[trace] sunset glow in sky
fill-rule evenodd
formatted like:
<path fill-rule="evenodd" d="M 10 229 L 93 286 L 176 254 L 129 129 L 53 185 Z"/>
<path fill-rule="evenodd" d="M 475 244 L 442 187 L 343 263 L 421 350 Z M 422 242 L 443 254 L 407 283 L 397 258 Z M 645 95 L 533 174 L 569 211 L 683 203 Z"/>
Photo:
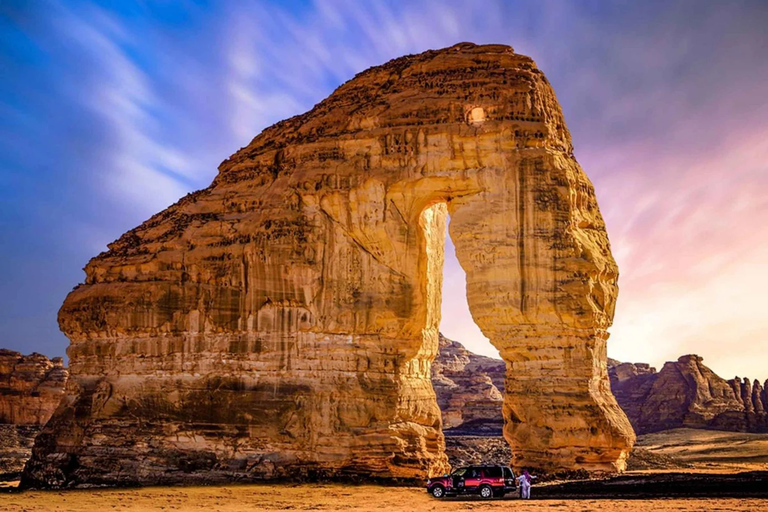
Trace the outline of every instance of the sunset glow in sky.
<path fill-rule="evenodd" d="M 124 2 L 3 0 L 0 9 L 0 347 L 62 356 L 68 342 L 56 326 L 56 312 L 70 289 L 85 278 L 81 268 L 110 242 L 189 192 L 209 185 L 219 163 L 272 123 L 307 110 L 361 70 L 399 56 L 466 41 L 508 44 L 535 60 L 555 88 L 573 138 L 576 157 L 593 182 L 621 275 L 619 300 L 608 351 L 611 357 L 660 365 L 683 354 L 696 353 L 722 377 L 768 378 L 768 2 L 446 1 L 365 2 L 360 0 L 272 2 Z M 479 353 L 496 354 L 471 321 L 464 294 L 464 276 L 448 244 L 443 302 L 443 333 Z"/>

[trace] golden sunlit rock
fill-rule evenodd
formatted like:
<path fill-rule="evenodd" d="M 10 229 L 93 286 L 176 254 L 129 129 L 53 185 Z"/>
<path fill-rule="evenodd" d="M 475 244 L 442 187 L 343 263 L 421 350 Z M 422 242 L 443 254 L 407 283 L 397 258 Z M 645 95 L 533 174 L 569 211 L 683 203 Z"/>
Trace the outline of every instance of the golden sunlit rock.
<path fill-rule="evenodd" d="M 324 477 L 421 478 L 448 470 L 440 414 L 430 382 L 430 366 L 438 347 L 445 224 L 450 213 L 450 234 L 467 277 L 467 296 L 473 318 L 507 363 L 504 427 L 517 468 L 621 470 L 635 435 L 610 392 L 606 366 L 606 330 L 612 322 L 618 275 L 591 184 L 575 160 L 569 134 L 553 90 L 533 61 L 505 46 L 464 44 L 396 59 L 357 75 L 309 112 L 272 125 L 224 163 L 211 186 L 186 197 L 123 236 L 86 266 L 87 280 L 67 297 L 58 319 L 69 340 L 71 379 L 63 404 L 37 442 L 22 484 L 47 487 L 105 484 L 157 484 Z"/>

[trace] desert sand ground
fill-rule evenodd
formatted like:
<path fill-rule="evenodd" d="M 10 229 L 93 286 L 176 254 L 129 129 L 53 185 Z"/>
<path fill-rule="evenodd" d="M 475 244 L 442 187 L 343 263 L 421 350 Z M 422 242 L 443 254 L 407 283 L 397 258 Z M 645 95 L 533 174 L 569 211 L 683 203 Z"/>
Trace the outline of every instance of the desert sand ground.
<path fill-rule="evenodd" d="M 669 457 L 679 462 L 701 471 L 731 472 L 735 471 L 768 470 L 768 434 L 755 434 L 691 429 L 676 429 L 639 436 L 635 448 L 645 450 L 653 454 Z"/>
<path fill-rule="evenodd" d="M 675 498 L 619 500 L 608 496 L 604 499 L 536 499 L 537 489 L 543 493 L 543 485 L 533 486 L 533 500 L 524 503 L 515 496 L 487 501 L 468 498 L 437 500 L 429 497 L 423 488 L 411 487 L 353 486 L 337 484 L 263 484 L 234 486 L 52 491 L 28 491 L 21 493 L 0 493 L 0 512 L 95 511 L 129 511 L 230 512 L 272 510 L 310 511 L 316 510 L 396 512 L 403 511 L 506 510 L 549 510 L 563 512 L 607 511 L 611 512 L 724 511 L 768 511 L 768 499 L 740 498 Z M 639 437 L 638 447 L 661 456 L 660 460 L 675 462 L 669 470 L 694 473 L 719 474 L 768 469 L 768 434 L 761 435 L 678 429 Z M 668 470 L 661 466 L 651 471 L 634 472 L 637 476 L 664 473 Z"/>
<path fill-rule="evenodd" d="M 310 511 L 323 510 L 392 512 L 399 511 L 514 510 L 530 511 L 543 509 L 562 512 L 615 511 L 661 512 L 666 511 L 765 511 L 768 507 L 768 500 L 752 499 L 678 499 L 644 500 L 534 500 L 525 502 L 515 498 L 486 501 L 465 499 L 437 500 L 430 498 L 423 489 L 368 486 L 318 485 L 303 484 L 294 486 L 256 485 L 216 487 L 166 488 L 150 488 L 131 490 L 92 490 L 57 492 L 30 492 L 0 495 L 0 510 L 11 512 L 31 512 L 66 511 L 70 512 L 117 511 L 183 511 L 230 512 L 272 510 Z"/>

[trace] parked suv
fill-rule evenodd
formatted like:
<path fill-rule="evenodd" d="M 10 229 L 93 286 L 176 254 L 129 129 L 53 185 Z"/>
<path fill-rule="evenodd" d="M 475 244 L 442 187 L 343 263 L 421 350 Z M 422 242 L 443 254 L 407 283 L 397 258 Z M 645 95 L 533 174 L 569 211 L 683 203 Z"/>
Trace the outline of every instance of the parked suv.
<path fill-rule="evenodd" d="M 485 499 L 493 497 L 502 497 L 508 492 L 513 492 L 516 488 L 514 472 L 509 467 L 503 466 L 471 466 L 454 470 L 451 474 L 429 479 L 426 486 L 427 492 L 437 499 L 449 496 L 476 494 Z"/>

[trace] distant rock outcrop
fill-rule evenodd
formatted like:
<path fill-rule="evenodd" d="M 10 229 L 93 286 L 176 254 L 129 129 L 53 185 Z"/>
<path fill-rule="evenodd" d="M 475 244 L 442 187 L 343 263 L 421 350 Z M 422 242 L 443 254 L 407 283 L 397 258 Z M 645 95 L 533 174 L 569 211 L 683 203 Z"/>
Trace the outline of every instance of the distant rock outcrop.
<path fill-rule="evenodd" d="M 446 436 L 446 451 L 451 467 L 455 469 L 464 466 L 480 464 L 508 465 L 513 456 L 509 445 L 500 434 L 495 436 L 473 436 L 469 435 L 455 436 Z"/>
<path fill-rule="evenodd" d="M 503 426 L 502 407 L 506 366 L 503 360 L 477 355 L 467 350 L 462 344 L 446 338 L 440 333 L 439 338 L 439 352 L 432 366 L 432 382 L 443 419 L 443 430 L 446 436 L 457 435 L 502 435 Z"/>
<path fill-rule="evenodd" d="M 609 361 L 609 374 L 613 393 L 638 434 L 650 433 L 673 428 L 687 427 L 747 432 L 768 432 L 768 416 L 765 411 L 766 396 L 765 387 L 756 380 L 752 384 L 748 378 L 725 381 L 702 363 L 702 358 L 696 355 L 684 355 L 675 362 L 667 362 L 659 372 L 645 363 L 619 363 L 614 360 Z"/>
<path fill-rule="evenodd" d="M 68 376 L 68 370 L 64 367 L 62 358 L 49 359 L 41 354 L 35 353 L 26 356 L 10 350 L 0 349 L 0 480 L 16 476 L 20 473 L 31 452 L 31 448 L 35 437 L 56 409 L 64 393 L 64 389 Z"/>

